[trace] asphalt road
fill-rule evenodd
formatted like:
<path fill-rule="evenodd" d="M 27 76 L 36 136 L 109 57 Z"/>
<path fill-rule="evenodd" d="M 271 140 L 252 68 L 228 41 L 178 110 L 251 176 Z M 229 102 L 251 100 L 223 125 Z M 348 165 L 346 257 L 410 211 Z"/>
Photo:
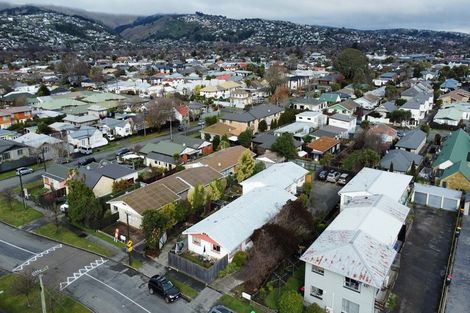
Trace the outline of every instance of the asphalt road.
<path fill-rule="evenodd" d="M 118 312 L 141 313 L 178 313 L 193 312 L 189 304 L 182 299 L 167 305 L 164 300 L 158 296 L 149 294 L 147 287 L 148 278 L 134 270 L 123 265 L 87 252 L 51 241 L 0 223 L 0 268 L 7 271 L 31 271 L 40 269 L 47 265 L 48 269 L 44 275 L 44 283 L 50 288 L 62 288 L 62 291 L 90 308 L 97 313 L 114 313 Z"/>
<path fill-rule="evenodd" d="M 113 150 L 95 153 L 88 156 L 81 156 L 68 163 L 68 165 L 73 166 L 77 166 L 80 159 L 87 157 L 94 157 L 98 161 L 105 159 L 111 160 L 116 158 L 116 151 L 122 148 L 126 147 L 131 149 L 137 144 L 142 146 L 151 143 L 155 143 L 164 140 L 170 139 L 170 133 L 156 138 L 147 139 L 137 142 L 130 143 L 129 141 L 125 139 L 121 140 L 119 146 Z M 4 180 L 0 180 L 0 191 L 13 188 L 20 184 L 19 177 L 15 176 Z M 22 179 L 24 184 L 37 180 L 41 178 L 44 171 L 43 169 L 34 172 L 30 174 L 24 175 L 23 174 Z M 186 134 L 190 135 L 200 130 L 201 128 L 200 126 L 196 126 L 184 132 L 173 131 L 173 135 L 179 134 L 182 135 Z"/>

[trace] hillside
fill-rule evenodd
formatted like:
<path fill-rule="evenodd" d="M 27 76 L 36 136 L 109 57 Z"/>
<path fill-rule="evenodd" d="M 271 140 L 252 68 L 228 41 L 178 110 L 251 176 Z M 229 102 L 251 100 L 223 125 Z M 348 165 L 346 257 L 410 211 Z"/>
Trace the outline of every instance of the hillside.
<path fill-rule="evenodd" d="M 0 11 L 0 48 L 5 50 L 9 49 L 40 48 L 63 49 L 70 48 L 78 50 L 81 49 L 97 49 L 116 46 L 122 41 L 119 35 L 115 35 L 112 30 L 103 25 L 92 20 L 78 15 L 71 16 L 34 6 L 23 6 L 19 7 L 7 8 Z"/>

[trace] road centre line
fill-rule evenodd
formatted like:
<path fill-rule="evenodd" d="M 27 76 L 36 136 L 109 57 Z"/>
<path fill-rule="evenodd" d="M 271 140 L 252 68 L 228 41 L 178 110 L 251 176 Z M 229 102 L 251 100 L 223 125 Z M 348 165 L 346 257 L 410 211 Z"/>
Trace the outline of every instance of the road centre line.
<path fill-rule="evenodd" d="M 36 255 L 36 253 L 26 249 L 20 247 L 13 244 L 0 239 L 0 242 L 15 248 L 31 254 Z"/>

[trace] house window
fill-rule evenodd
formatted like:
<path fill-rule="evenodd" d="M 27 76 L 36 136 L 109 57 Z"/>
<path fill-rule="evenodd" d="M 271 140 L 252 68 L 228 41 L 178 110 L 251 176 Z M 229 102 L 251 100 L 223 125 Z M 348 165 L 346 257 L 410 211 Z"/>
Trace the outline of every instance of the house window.
<path fill-rule="evenodd" d="M 199 246 L 201 245 L 201 240 L 199 238 L 192 236 L 192 243 Z"/>
<path fill-rule="evenodd" d="M 6 152 L 2 154 L 2 156 L 3 160 L 9 160 L 11 158 L 10 153 L 11 152 Z"/>
<path fill-rule="evenodd" d="M 213 243 L 212 248 L 212 250 L 215 252 L 220 253 L 220 246 L 218 245 L 214 245 Z"/>
<path fill-rule="evenodd" d="M 23 154 L 23 149 L 18 149 L 17 152 L 18 156 L 22 156 Z"/>
<path fill-rule="evenodd" d="M 323 290 L 314 286 L 311 286 L 311 288 L 310 295 L 317 298 L 322 299 L 323 295 Z"/>
<path fill-rule="evenodd" d="M 321 275 L 324 275 L 324 269 L 320 267 L 313 265 L 312 266 L 312 272 L 314 272 Z"/>
<path fill-rule="evenodd" d="M 351 278 L 347 277 L 345 277 L 344 287 L 355 291 L 360 292 L 360 282 Z"/>
<path fill-rule="evenodd" d="M 341 313 L 359 313 L 359 304 L 357 304 L 348 300 L 343 298 L 342 301 L 342 308 Z"/>

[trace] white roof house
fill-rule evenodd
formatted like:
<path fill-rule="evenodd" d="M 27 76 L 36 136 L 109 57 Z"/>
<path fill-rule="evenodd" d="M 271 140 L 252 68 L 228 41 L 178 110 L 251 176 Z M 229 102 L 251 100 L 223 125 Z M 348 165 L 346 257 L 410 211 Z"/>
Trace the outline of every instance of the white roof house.
<path fill-rule="evenodd" d="M 306 263 L 305 280 L 306 291 L 313 285 L 315 290 L 322 290 L 320 299 L 311 293 L 305 292 L 305 300 L 309 303 L 316 303 L 323 307 L 341 308 L 345 301 L 354 301 L 353 305 L 361 308 L 361 312 L 374 312 L 375 299 L 383 286 L 388 287 L 391 269 L 397 253 L 396 242 L 408 215 L 409 208 L 383 195 L 362 196 L 353 199 L 307 250 L 300 259 Z M 361 284 L 367 285 L 374 288 L 361 288 Z M 321 269 L 321 275 L 314 273 Z M 347 284 L 353 282 L 351 286 Z"/>
<path fill-rule="evenodd" d="M 309 172 L 302 167 L 292 162 L 282 163 L 274 164 L 264 170 L 240 183 L 243 188 L 243 194 L 247 193 L 257 188 L 264 188 L 270 186 L 285 190 L 295 194 L 296 192 L 296 186 L 300 187 L 305 182 L 305 175 Z"/>
<path fill-rule="evenodd" d="M 47 144 L 54 145 L 52 144 L 57 144 L 62 142 L 61 140 L 44 134 L 28 133 L 14 139 L 14 141 L 18 142 L 37 149 L 41 147 L 42 145 Z"/>
<path fill-rule="evenodd" d="M 378 194 L 385 195 L 397 202 L 404 203 L 408 195 L 409 185 L 412 179 L 412 176 L 369 168 L 363 168 L 355 177 L 338 192 L 341 198 L 341 207 L 348 203 L 353 197 Z"/>
<path fill-rule="evenodd" d="M 203 235 L 207 239 L 203 242 L 204 246 L 202 249 L 200 242 L 197 248 L 191 239 L 188 239 L 189 245 L 189 250 L 202 254 L 206 253 L 210 256 L 217 258 L 221 258 L 227 254 L 231 254 L 246 244 L 253 231 L 261 227 L 274 217 L 288 200 L 296 200 L 295 196 L 285 190 L 274 187 L 267 187 L 263 188 L 257 188 L 245 194 L 198 223 L 184 231 L 183 234 L 191 236 Z M 211 247 L 205 248 L 206 243 L 220 246 L 217 254 L 211 253 L 213 249 Z"/>

